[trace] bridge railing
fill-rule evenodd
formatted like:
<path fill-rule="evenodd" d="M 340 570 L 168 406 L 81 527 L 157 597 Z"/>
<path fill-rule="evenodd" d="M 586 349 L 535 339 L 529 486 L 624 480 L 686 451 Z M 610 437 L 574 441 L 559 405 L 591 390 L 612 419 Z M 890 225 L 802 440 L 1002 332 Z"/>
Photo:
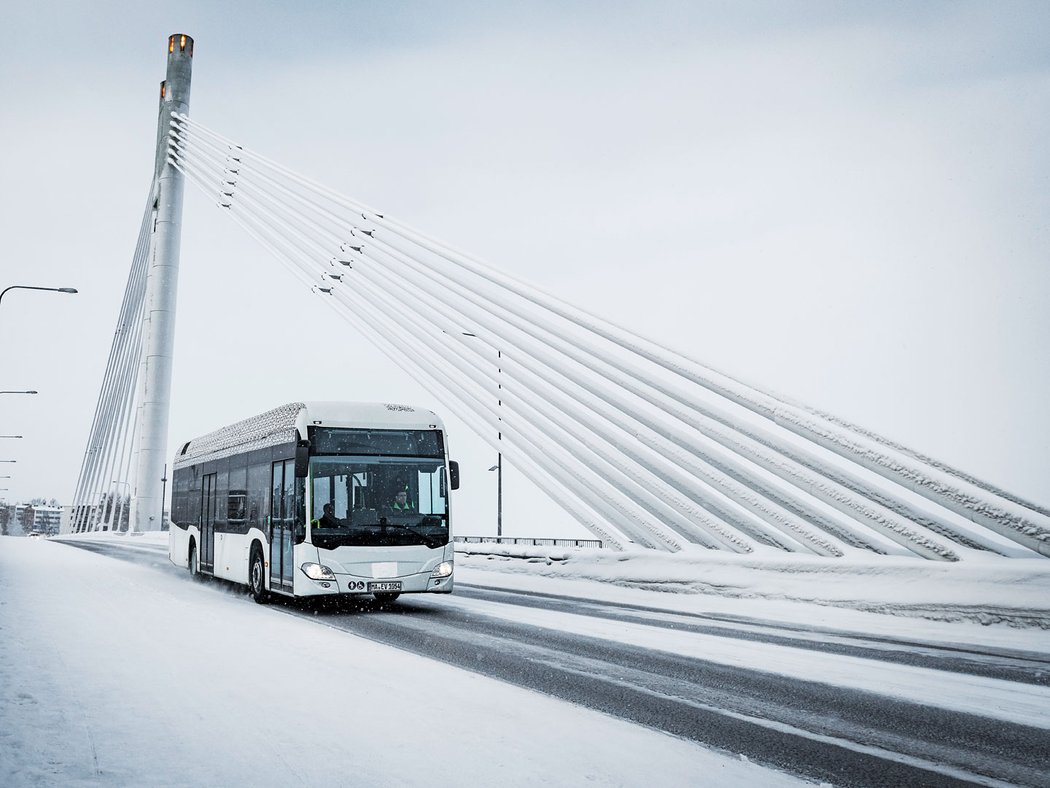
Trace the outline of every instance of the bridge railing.
<path fill-rule="evenodd" d="M 538 546 L 603 548 L 602 540 L 585 539 L 543 538 L 511 537 L 480 536 L 454 536 L 454 542 L 472 544 L 500 544 Z"/>

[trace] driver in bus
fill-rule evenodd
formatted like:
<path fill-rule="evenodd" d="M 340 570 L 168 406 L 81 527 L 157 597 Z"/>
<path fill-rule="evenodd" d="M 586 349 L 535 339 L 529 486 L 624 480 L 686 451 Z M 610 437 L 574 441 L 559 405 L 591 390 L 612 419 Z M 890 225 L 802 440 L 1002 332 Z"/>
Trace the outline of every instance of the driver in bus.
<path fill-rule="evenodd" d="M 415 507 L 408 499 L 407 491 L 401 490 L 396 493 L 391 508 L 397 511 L 414 511 Z"/>
<path fill-rule="evenodd" d="M 334 515 L 334 505 L 330 502 L 323 505 L 323 514 L 321 518 L 312 522 L 313 527 L 327 528 L 337 528 L 342 526 L 341 522 Z"/>

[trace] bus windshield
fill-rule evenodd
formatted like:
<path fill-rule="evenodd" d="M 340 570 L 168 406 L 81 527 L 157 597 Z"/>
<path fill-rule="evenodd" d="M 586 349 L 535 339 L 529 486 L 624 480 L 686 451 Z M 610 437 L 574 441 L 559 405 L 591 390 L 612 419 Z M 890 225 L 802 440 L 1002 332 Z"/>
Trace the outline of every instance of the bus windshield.
<path fill-rule="evenodd" d="M 422 545 L 439 548 L 449 542 L 447 487 L 443 460 L 435 458 L 372 456 L 316 456 L 311 458 L 312 509 L 311 518 L 311 540 L 316 547 L 328 549 L 343 546 L 367 546 Z"/>

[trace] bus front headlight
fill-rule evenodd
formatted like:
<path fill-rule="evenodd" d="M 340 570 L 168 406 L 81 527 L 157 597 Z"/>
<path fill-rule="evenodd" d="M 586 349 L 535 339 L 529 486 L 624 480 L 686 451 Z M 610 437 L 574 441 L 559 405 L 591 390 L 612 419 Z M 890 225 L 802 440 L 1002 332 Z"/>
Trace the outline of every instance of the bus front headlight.
<path fill-rule="evenodd" d="M 315 563 L 307 562 L 300 567 L 306 576 L 314 580 L 327 580 L 331 581 L 335 580 L 335 575 L 329 567 Z"/>
<path fill-rule="evenodd" d="M 437 565 L 433 570 L 431 574 L 431 578 L 442 578 L 450 576 L 453 572 L 453 561 L 444 561 Z"/>

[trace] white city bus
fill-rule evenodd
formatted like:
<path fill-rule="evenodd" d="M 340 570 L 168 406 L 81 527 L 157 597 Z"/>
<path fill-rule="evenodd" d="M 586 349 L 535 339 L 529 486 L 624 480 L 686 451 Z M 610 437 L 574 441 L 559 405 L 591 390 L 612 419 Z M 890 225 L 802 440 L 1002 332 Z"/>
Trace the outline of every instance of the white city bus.
<path fill-rule="evenodd" d="M 458 465 L 448 461 L 442 421 L 431 411 L 402 405 L 320 402 L 288 404 L 184 443 L 175 457 L 169 559 L 194 574 L 208 575 L 247 585 L 253 598 L 261 604 L 273 595 L 304 597 L 371 594 L 380 602 L 390 602 L 403 593 L 451 593 L 453 588 L 453 542 L 450 534 L 449 491 L 458 488 Z"/>

